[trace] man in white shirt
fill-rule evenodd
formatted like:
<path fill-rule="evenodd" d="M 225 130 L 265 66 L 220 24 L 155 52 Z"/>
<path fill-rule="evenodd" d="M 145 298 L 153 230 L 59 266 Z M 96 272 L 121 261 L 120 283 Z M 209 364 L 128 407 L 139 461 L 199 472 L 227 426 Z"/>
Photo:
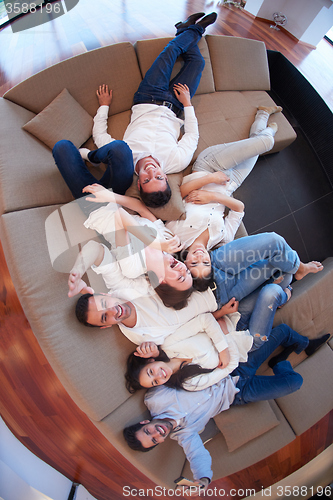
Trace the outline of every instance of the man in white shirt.
<path fill-rule="evenodd" d="M 161 345 L 167 336 L 196 316 L 202 313 L 215 311 L 217 307 L 215 298 L 210 289 L 202 293 L 194 292 L 189 299 L 187 306 L 178 311 L 172 308 L 167 308 L 143 275 L 132 280 L 124 276 L 119 263 L 108 248 L 94 241 L 90 241 L 84 246 L 77 259 L 68 279 L 70 297 L 83 293 L 76 306 L 76 315 L 81 322 L 89 326 L 98 326 L 104 328 L 117 324 L 124 335 L 136 345 L 146 341 L 152 341 Z M 82 277 L 90 266 L 98 274 L 102 276 L 106 286 L 111 291 L 107 294 L 93 294 L 94 290 L 87 286 Z"/>
<path fill-rule="evenodd" d="M 133 169 L 138 176 L 138 184 L 143 201 L 148 206 L 153 207 L 162 206 L 170 200 L 171 192 L 167 180 L 167 174 L 181 171 L 188 166 L 198 143 L 198 126 L 191 100 L 199 84 L 204 62 L 197 45 L 207 26 L 215 22 L 218 14 L 212 13 L 201 19 L 205 13 L 192 14 L 184 23 L 177 23 L 177 35 L 165 48 L 147 72 L 134 96 L 131 121 L 126 130 L 123 141 L 115 141 L 107 132 L 108 108 L 111 102 L 112 94 L 106 85 L 100 86 L 97 92 L 100 107 L 94 120 L 93 137 L 98 149 L 94 151 L 80 150 L 82 158 L 73 144 L 68 141 L 58 141 L 53 150 L 53 155 L 60 171 L 76 199 L 81 196 L 83 187 L 98 182 L 122 195 L 132 182 L 131 176 Z M 92 164 L 106 163 L 108 167 L 101 181 L 96 181 L 81 158 L 89 160 Z M 177 58 L 180 54 L 185 61 L 179 73 L 170 81 L 171 73 Z M 180 129 L 184 123 L 185 135 L 178 141 Z M 180 117 L 184 110 L 184 122 Z"/>

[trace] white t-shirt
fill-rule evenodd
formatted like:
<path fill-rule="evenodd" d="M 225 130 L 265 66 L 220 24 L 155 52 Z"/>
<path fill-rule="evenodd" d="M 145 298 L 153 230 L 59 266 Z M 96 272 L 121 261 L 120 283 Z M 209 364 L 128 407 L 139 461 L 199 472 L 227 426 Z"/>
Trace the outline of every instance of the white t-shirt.
<path fill-rule="evenodd" d="M 233 240 L 236 232 L 244 216 L 244 212 L 237 212 L 230 210 L 227 216 L 224 219 L 225 206 L 219 203 L 196 204 L 192 203 L 188 203 L 185 198 L 185 208 L 186 216 L 185 220 L 169 221 L 166 223 L 166 227 L 179 237 L 185 248 L 187 248 L 195 241 L 198 236 L 208 228 L 209 234 L 209 239 L 207 249 L 209 250 L 221 242 L 225 244 Z M 205 185 L 202 189 L 208 191 L 219 192 L 222 194 L 230 195 L 236 187 L 232 181 L 225 186 L 223 185 L 212 183 Z M 198 178 L 208 175 L 210 172 L 194 172 L 184 177 L 183 184 Z"/>

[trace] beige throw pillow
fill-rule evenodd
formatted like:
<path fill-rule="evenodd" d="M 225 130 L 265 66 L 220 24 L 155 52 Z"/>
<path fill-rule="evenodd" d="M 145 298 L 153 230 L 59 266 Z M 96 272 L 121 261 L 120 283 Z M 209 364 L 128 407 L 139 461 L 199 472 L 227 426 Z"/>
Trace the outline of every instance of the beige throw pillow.
<path fill-rule="evenodd" d="M 242 446 L 251 440 L 265 433 L 276 426 L 280 423 L 267 400 L 243 405 L 232 406 L 226 411 L 224 411 L 214 417 L 214 421 L 222 433 L 226 441 L 229 452 L 231 452 Z"/>
<path fill-rule="evenodd" d="M 66 139 L 72 142 L 78 148 L 91 137 L 93 123 L 93 119 L 70 94 L 67 89 L 64 89 L 48 106 L 22 127 L 22 128 L 30 133 L 46 144 L 51 150 L 58 140 Z"/>
<path fill-rule="evenodd" d="M 158 208 L 154 208 L 148 207 L 151 212 L 159 219 L 165 221 L 172 220 L 185 219 L 185 208 L 180 191 L 180 186 L 182 182 L 183 177 L 183 173 L 177 173 L 175 174 L 168 174 L 168 180 L 172 194 L 170 199 L 168 203 L 163 206 Z M 138 186 L 137 187 L 138 176 L 134 173 L 133 182 L 129 189 L 126 191 L 126 195 L 139 199 L 140 197 Z"/>

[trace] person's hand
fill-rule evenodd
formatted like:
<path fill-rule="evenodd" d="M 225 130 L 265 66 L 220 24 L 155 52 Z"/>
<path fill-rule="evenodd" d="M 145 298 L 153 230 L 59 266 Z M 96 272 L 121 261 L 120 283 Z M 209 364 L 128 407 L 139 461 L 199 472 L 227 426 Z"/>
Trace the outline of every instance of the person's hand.
<path fill-rule="evenodd" d="M 82 191 L 84 193 L 90 193 L 94 195 L 94 197 L 89 197 L 85 198 L 89 201 L 94 202 L 112 202 L 116 200 L 112 191 L 110 191 L 99 184 L 95 183 L 96 184 L 89 185 L 84 187 Z"/>
<path fill-rule="evenodd" d="M 183 249 L 183 245 L 182 245 L 178 236 L 173 236 L 172 238 L 162 241 L 160 241 L 161 249 L 163 251 L 171 254 L 176 253 L 182 250 Z"/>
<path fill-rule="evenodd" d="M 134 352 L 134 355 L 139 357 L 146 358 L 157 357 L 159 354 L 159 350 L 157 346 L 154 342 L 145 342 L 141 344 L 136 348 L 136 352 Z"/>
<path fill-rule="evenodd" d="M 201 190 L 196 190 L 192 191 L 188 194 L 186 198 L 186 202 L 197 204 L 205 204 L 213 202 L 215 197 L 213 192 L 200 189 Z"/>
<path fill-rule="evenodd" d="M 107 84 L 103 84 L 101 85 L 100 85 L 96 92 L 97 98 L 98 98 L 99 106 L 105 105 L 110 106 L 112 99 L 112 90 L 109 91 L 108 85 Z"/>
<path fill-rule="evenodd" d="M 190 91 L 187 85 L 178 83 L 173 86 L 173 89 L 176 96 L 178 100 L 182 103 L 184 107 L 191 106 L 191 102 Z"/>
<path fill-rule="evenodd" d="M 68 293 L 68 297 L 72 297 L 80 293 L 84 294 L 85 293 L 89 293 L 93 294 L 94 290 L 90 287 L 88 287 L 86 283 L 82 280 L 80 275 L 79 273 L 75 271 L 71 271 L 69 275 L 68 284 L 69 289 Z"/>
<path fill-rule="evenodd" d="M 231 179 L 222 171 L 218 171 L 211 174 L 211 176 L 214 183 L 224 185 Z"/>
<path fill-rule="evenodd" d="M 238 301 L 233 297 L 234 298 L 230 299 L 228 303 L 223 306 L 222 306 L 221 310 L 223 313 L 223 315 L 228 314 L 230 314 L 238 311 L 239 301 Z"/>
<path fill-rule="evenodd" d="M 227 367 L 230 361 L 230 356 L 229 349 L 227 348 L 220 352 L 219 353 L 219 363 L 218 368 L 222 368 L 223 369 Z"/>
<path fill-rule="evenodd" d="M 202 492 L 206 491 L 208 487 L 209 483 L 209 482 L 208 478 L 201 478 L 200 480 L 194 481 L 193 486 L 184 487 L 184 496 L 187 497 L 189 496 L 193 498 L 197 497 L 201 497 Z"/>

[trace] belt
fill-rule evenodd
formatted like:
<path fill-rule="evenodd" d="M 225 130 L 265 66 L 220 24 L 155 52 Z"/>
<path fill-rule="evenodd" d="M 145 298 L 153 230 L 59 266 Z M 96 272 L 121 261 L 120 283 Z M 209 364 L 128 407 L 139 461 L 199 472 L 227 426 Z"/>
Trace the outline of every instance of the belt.
<path fill-rule="evenodd" d="M 153 99 L 149 101 L 146 101 L 146 103 L 151 104 L 159 105 L 160 106 L 164 106 L 168 108 L 175 113 L 177 117 L 181 117 L 179 116 L 182 115 L 182 111 L 184 111 L 180 108 L 179 108 L 172 103 L 168 101 L 156 100 Z M 140 101 L 141 105 L 142 104 L 145 102 Z"/>

